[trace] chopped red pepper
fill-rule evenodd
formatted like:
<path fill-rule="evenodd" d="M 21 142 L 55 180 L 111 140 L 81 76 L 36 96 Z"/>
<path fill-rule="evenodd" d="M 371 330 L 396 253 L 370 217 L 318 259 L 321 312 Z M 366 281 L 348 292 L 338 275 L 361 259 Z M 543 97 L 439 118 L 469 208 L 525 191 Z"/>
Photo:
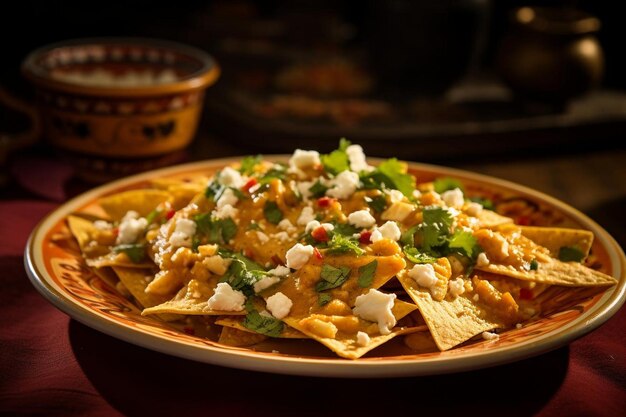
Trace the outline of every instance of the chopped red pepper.
<path fill-rule="evenodd" d="M 285 264 L 285 262 L 277 255 L 273 255 L 271 258 L 272 262 L 277 265 L 281 265 L 284 266 Z"/>
<path fill-rule="evenodd" d="M 113 228 L 112 231 L 113 236 L 117 237 L 119 234 L 119 228 L 117 227 L 115 228 Z"/>
<path fill-rule="evenodd" d="M 242 190 L 248 192 L 250 192 L 250 189 L 256 185 L 258 184 L 258 180 L 255 178 L 251 178 L 242 186 Z"/>
<path fill-rule="evenodd" d="M 173 209 L 171 209 L 166 212 L 166 219 L 169 220 L 175 215 L 176 211 Z"/>
<path fill-rule="evenodd" d="M 516 224 L 524 226 L 529 225 L 531 224 L 531 220 L 529 216 L 521 215 L 523 216 L 518 216 L 515 221 Z"/>
<path fill-rule="evenodd" d="M 311 236 L 317 241 L 322 242 L 326 242 L 330 239 L 326 230 L 323 226 L 320 226 L 316 228 L 311 232 Z"/>
<path fill-rule="evenodd" d="M 371 236 L 372 232 L 370 231 L 364 230 L 366 231 L 362 231 L 359 238 L 359 242 L 362 244 L 367 244 L 371 243 Z"/>
<path fill-rule="evenodd" d="M 323 255 L 321 253 L 318 249 L 314 247 L 314 254 L 317 259 L 321 260 L 323 259 Z"/>
<path fill-rule="evenodd" d="M 320 207 L 328 207 L 333 203 L 334 199 L 327 197 L 322 197 L 317 200 L 317 205 Z"/>
<path fill-rule="evenodd" d="M 195 335 L 195 329 L 191 327 L 186 326 L 184 327 L 183 328 L 183 332 L 189 335 Z"/>
<path fill-rule="evenodd" d="M 519 294 L 520 299 L 523 300 L 531 300 L 533 299 L 533 295 L 532 290 L 531 290 L 527 288 L 521 288 Z"/>

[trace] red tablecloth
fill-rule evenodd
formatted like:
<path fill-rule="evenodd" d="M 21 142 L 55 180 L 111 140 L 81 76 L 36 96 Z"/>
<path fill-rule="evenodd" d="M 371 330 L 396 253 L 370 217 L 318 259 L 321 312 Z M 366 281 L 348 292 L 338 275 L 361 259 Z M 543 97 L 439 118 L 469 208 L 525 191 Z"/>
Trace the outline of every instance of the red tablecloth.
<path fill-rule="evenodd" d="M 13 416 L 33 415 L 50 416 L 235 416 L 239 415 L 262 416 L 365 416 L 369 415 L 394 416 L 410 415 L 501 416 L 533 415 L 548 416 L 620 416 L 626 413 L 626 308 L 622 310 L 598 330 L 566 347 L 538 357 L 503 366 L 459 374 L 428 377 L 375 380 L 324 379 L 274 375 L 223 368 L 172 357 L 135 346 L 100 333 L 72 320 L 43 299 L 29 283 L 23 265 L 23 250 L 29 233 L 38 220 L 58 205 L 32 197 L 26 200 L 0 201 L 0 383 L 0 415 Z"/>

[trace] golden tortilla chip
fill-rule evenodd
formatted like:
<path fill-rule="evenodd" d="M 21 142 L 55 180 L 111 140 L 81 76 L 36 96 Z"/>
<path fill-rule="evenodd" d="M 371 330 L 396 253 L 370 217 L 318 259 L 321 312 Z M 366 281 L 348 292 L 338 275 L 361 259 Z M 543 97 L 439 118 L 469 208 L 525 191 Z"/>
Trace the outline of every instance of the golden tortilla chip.
<path fill-rule="evenodd" d="M 215 322 L 215 324 L 240 330 L 240 331 L 253 333 L 258 334 L 258 333 L 245 327 L 242 323 L 243 323 L 244 317 L 238 316 L 239 317 L 225 316 L 218 318 Z M 295 339 L 308 339 L 309 337 L 301 332 L 289 326 L 284 326 L 282 331 L 278 338 Z"/>
<path fill-rule="evenodd" d="M 610 276 L 595 270 L 589 268 L 578 262 L 564 262 L 551 258 L 538 262 L 538 270 L 522 271 L 518 270 L 511 266 L 491 264 L 487 266 L 476 266 L 477 270 L 484 271 L 517 279 L 545 284 L 566 286 L 573 287 L 596 286 L 608 286 L 616 284 L 617 280 Z"/>
<path fill-rule="evenodd" d="M 109 267 L 104 267 L 102 268 L 93 268 L 93 272 L 106 283 L 115 288 L 119 281 L 118 277 L 113 270 Z"/>
<path fill-rule="evenodd" d="M 489 228 L 494 228 L 499 226 L 513 223 L 513 219 L 499 214 L 493 211 L 484 209 L 476 216 L 478 218 L 480 227 Z"/>
<path fill-rule="evenodd" d="M 434 301 L 428 289 L 422 288 L 411 278 L 405 272 L 397 277 L 411 298 L 415 302 L 429 329 L 438 348 L 443 351 L 462 343 L 483 332 L 504 326 L 495 315 L 490 314 L 471 299 L 465 293 L 453 299 L 449 297 L 441 301 Z"/>
<path fill-rule="evenodd" d="M 213 295 L 217 283 L 218 277 L 213 277 L 207 281 L 192 280 L 176 294 L 175 298 L 161 304 L 144 310 L 141 315 L 148 315 L 158 313 L 166 313 L 192 315 L 245 315 L 247 310 L 237 311 L 224 311 L 212 310 L 208 305 L 208 301 Z"/>
<path fill-rule="evenodd" d="M 204 194 L 209 178 L 201 176 L 191 181 L 185 181 L 165 178 L 152 180 L 151 182 L 152 186 L 160 190 L 166 191 L 172 198 L 171 201 L 172 207 L 176 210 L 183 208 L 199 194 Z"/>
<path fill-rule="evenodd" d="M 162 203 L 167 201 L 171 201 L 172 197 L 166 191 L 146 189 L 144 190 L 130 190 L 115 194 L 102 198 L 99 202 L 100 205 L 110 217 L 114 221 L 120 221 L 128 211 L 132 210 L 137 212 L 141 217 L 145 217 Z"/>
<path fill-rule="evenodd" d="M 149 281 L 153 277 L 153 272 L 150 270 L 114 266 L 113 270 L 120 280 L 132 295 L 144 308 L 151 307 L 161 304 L 167 301 L 167 297 L 146 293 L 145 290 Z"/>
<path fill-rule="evenodd" d="M 577 247 L 586 257 L 589 253 L 593 242 L 594 237 L 591 231 L 577 229 L 546 227 L 517 226 L 521 231 L 522 235 L 528 238 L 537 244 L 546 248 L 550 251 L 551 256 L 558 258 L 559 252 L 562 247 Z M 513 227 L 511 226 L 502 226 L 505 227 Z"/>
<path fill-rule="evenodd" d="M 218 342 L 225 345 L 236 347 L 244 347 L 253 345 L 263 341 L 267 339 L 268 337 L 264 335 L 253 332 L 245 331 L 232 327 L 223 327 L 219 337 Z"/>
<path fill-rule="evenodd" d="M 345 358 L 352 359 L 356 359 L 362 356 L 371 350 L 383 344 L 398 335 L 411 333 L 420 330 L 420 326 L 414 327 L 397 327 L 391 330 L 391 333 L 384 335 L 378 334 L 378 324 L 361 319 L 355 316 L 325 316 L 329 319 L 328 323 L 336 323 L 339 325 L 334 327 L 336 332 L 335 337 L 323 337 L 316 332 L 310 331 L 308 327 L 302 324 L 302 318 L 291 317 L 289 316 L 282 320 L 288 325 L 301 332 L 327 347 L 338 355 Z M 366 345 L 362 346 L 357 341 L 357 330 L 349 331 L 345 331 L 340 328 L 339 322 L 349 320 L 356 323 L 359 331 L 364 331 L 368 329 L 374 328 L 377 329 L 369 334 L 370 340 Z M 417 308 L 414 304 L 407 303 L 396 299 L 393 306 L 392 312 L 397 322 Z"/>

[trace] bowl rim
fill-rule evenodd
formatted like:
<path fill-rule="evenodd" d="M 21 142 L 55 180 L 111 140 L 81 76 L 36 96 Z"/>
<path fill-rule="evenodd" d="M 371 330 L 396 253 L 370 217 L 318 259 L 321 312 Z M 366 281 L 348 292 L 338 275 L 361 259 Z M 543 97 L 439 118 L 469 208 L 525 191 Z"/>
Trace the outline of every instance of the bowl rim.
<path fill-rule="evenodd" d="M 71 39 L 44 45 L 30 52 L 22 62 L 21 71 L 24 77 L 40 88 L 74 94 L 91 96 L 126 97 L 157 96 L 168 95 L 205 89 L 216 82 L 221 72 L 220 67 L 212 56 L 200 49 L 186 44 L 168 40 L 144 37 L 92 37 Z M 48 73 L 38 62 L 41 57 L 55 50 L 70 47 L 90 45 L 110 45 L 151 47 L 169 50 L 182 54 L 200 61 L 201 65 L 199 69 L 184 77 L 173 82 L 146 86 L 128 87 L 107 87 L 82 85 L 51 78 Z"/>

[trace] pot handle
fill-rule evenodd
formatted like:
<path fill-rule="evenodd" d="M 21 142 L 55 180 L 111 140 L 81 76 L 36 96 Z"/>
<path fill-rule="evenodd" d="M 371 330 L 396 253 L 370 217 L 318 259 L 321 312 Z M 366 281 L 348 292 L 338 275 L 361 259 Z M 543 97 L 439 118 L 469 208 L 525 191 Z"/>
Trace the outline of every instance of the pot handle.
<path fill-rule="evenodd" d="M 0 87 L 0 105 L 4 106 L 26 115 L 30 120 L 30 125 L 27 130 L 17 133 L 10 133 L 0 132 L 0 162 L 3 163 L 5 158 L 9 152 L 34 144 L 38 140 L 41 135 L 42 129 L 41 120 L 37 111 L 34 105 L 16 97 L 1 86 Z"/>

